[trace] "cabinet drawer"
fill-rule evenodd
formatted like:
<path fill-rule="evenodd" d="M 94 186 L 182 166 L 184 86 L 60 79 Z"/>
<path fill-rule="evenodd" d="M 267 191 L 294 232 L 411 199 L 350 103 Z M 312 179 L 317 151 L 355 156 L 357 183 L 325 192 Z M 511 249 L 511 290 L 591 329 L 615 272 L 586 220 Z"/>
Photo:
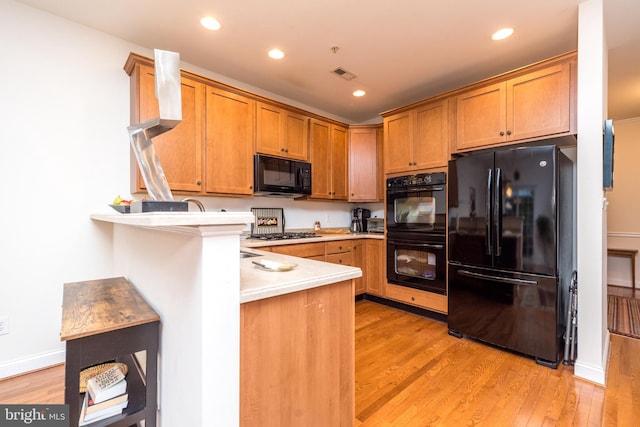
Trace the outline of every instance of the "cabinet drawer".
<path fill-rule="evenodd" d="M 447 296 L 436 294 L 415 289 L 402 286 L 393 285 L 386 283 L 386 292 L 385 294 L 387 298 L 399 301 L 431 310 L 442 313 L 447 314 L 448 310 Z"/>
<path fill-rule="evenodd" d="M 345 252 L 341 253 L 333 254 L 328 254 L 326 257 L 326 262 L 339 264 L 346 265 L 352 265 L 352 256 L 351 252 Z"/>
<path fill-rule="evenodd" d="M 294 256 L 305 258 L 321 256 L 324 256 L 325 252 L 325 243 L 305 243 L 301 244 L 285 245 L 271 246 L 271 252 Z"/>
<path fill-rule="evenodd" d="M 334 254 L 346 252 L 350 252 L 352 248 L 352 241 L 348 240 L 342 240 L 338 241 L 334 241 L 326 242 L 326 254 Z"/>

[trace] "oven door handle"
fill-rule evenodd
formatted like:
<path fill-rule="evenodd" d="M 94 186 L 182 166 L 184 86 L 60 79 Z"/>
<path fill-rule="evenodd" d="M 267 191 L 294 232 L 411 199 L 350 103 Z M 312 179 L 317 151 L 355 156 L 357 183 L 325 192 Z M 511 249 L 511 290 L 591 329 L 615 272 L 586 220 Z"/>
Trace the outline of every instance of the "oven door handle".
<path fill-rule="evenodd" d="M 513 278 L 507 278 L 498 276 L 494 276 L 480 273 L 473 272 L 466 270 L 459 270 L 458 274 L 469 277 L 476 278 L 484 279 L 485 280 L 496 281 L 504 283 L 519 285 L 537 286 L 538 282 L 534 280 L 530 280 Z"/>
<path fill-rule="evenodd" d="M 428 186 L 426 187 L 413 187 L 405 188 L 397 189 L 399 188 L 391 189 L 387 189 L 387 194 L 391 195 L 394 194 L 405 194 L 422 192 L 429 191 L 443 191 L 446 189 L 443 187 L 432 187 Z"/>
<path fill-rule="evenodd" d="M 389 240 L 388 243 L 393 244 L 407 244 L 413 246 L 420 247 L 424 247 L 436 249 L 443 249 L 445 245 L 437 244 L 421 243 L 417 243 L 414 241 L 401 240 L 397 240 L 393 239 L 395 240 Z"/>

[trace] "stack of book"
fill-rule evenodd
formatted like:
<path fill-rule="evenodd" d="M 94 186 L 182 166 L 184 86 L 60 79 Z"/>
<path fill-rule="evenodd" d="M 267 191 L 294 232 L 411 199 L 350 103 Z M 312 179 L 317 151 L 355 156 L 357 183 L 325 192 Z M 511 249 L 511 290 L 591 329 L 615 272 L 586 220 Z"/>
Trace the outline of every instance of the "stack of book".
<path fill-rule="evenodd" d="M 99 420 L 120 414 L 127 407 L 128 403 L 127 382 L 123 373 L 117 366 L 113 367 L 87 380 L 87 388 L 80 413 L 79 422 L 78 426 L 83 426 Z"/>

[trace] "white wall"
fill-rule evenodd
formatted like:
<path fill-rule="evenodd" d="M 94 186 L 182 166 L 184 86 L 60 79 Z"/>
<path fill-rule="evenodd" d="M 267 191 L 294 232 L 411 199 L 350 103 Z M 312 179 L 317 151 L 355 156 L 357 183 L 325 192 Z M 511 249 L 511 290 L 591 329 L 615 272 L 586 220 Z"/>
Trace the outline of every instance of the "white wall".
<path fill-rule="evenodd" d="M 109 211 L 108 203 L 118 194 L 126 195 L 129 190 L 129 144 L 126 128 L 129 123 L 129 79 L 122 68 L 131 51 L 152 57 L 153 46 L 144 48 L 11 1 L 0 1 L 0 115 L 2 122 L 0 129 L 0 183 L 4 200 L 1 206 L 0 227 L 0 316 L 9 315 L 10 333 L 0 337 L 0 378 L 64 361 L 64 344 L 59 339 L 63 283 L 114 276 L 111 229 L 90 221 L 89 213 Z M 209 209 L 248 210 L 252 207 L 284 207 L 288 228 L 311 228 L 315 220 L 321 221 L 323 227 L 346 227 L 350 224 L 349 208 L 356 206 L 346 203 L 300 202 L 278 199 L 201 198 Z M 229 79 L 217 79 L 251 91 L 250 86 L 238 84 Z M 373 204 L 374 213 L 382 214 L 380 204 Z"/>
<path fill-rule="evenodd" d="M 606 113 L 606 71 L 607 67 L 603 17 L 603 0 L 589 0 L 579 4 L 578 67 L 578 88 L 577 203 L 577 234 L 578 306 L 577 359 L 574 372 L 578 376 L 604 385 L 608 344 L 608 335 L 606 319 L 606 258 L 603 254 L 606 248 L 606 213 L 604 209 L 602 183 L 602 128 Z"/>
<path fill-rule="evenodd" d="M 614 180 L 614 188 L 606 193 L 609 202 L 607 218 L 608 232 L 607 244 L 609 248 L 631 249 L 640 250 L 640 224 L 638 220 L 638 213 L 640 209 L 640 183 L 638 179 L 637 161 L 640 157 L 640 118 L 615 121 Z M 607 264 L 607 283 L 611 285 L 631 287 L 631 267 L 629 259 L 617 257 L 609 257 Z M 635 263 L 638 276 L 640 276 L 640 257 L 636 257 Z M 636 282 L 640 282 L 640 277 L 636 277 Z"/>

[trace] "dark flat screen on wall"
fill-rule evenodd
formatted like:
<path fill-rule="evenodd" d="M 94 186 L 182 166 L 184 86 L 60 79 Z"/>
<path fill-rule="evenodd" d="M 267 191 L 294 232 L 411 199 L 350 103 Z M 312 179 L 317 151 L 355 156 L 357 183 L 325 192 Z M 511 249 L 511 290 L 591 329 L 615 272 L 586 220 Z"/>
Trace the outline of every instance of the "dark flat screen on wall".
<path fill-rule="evenodd" d="M 613 189 L 614 167 L 614 132 L 613 121 L 609 119 L 605 121 L 603 135 L 603 190 L 609 190 Z"/>

